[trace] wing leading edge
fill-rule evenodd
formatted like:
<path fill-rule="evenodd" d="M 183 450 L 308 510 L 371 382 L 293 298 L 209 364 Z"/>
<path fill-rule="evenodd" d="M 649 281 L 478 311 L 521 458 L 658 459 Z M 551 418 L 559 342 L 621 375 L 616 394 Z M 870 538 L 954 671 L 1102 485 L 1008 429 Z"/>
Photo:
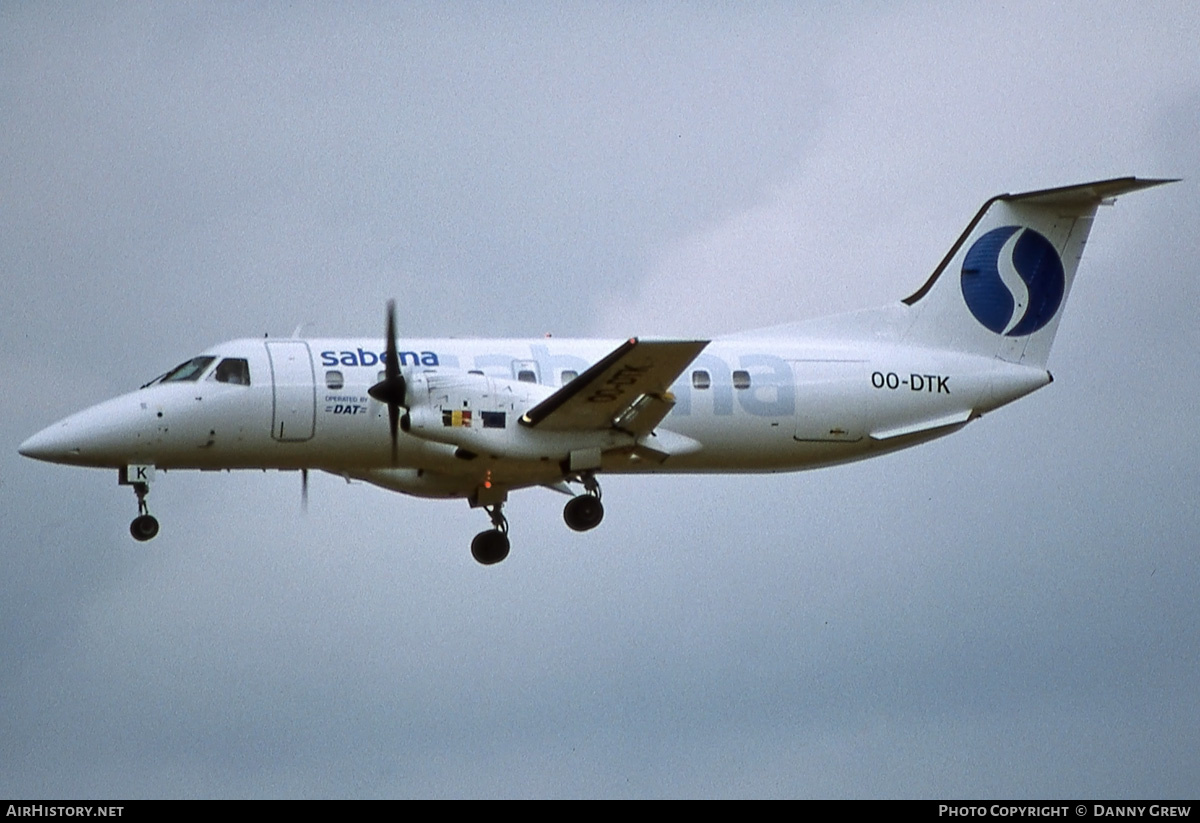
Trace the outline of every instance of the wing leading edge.
<path fill-rule="evenodd" d="M 669 387 L 710 341 L 643 341 L 632 337 L 553 394 L 527 411 L 519 420 L 522 425 L 549 431 L 589 431 L 617 428 L 639 435 L 649 433 L 666 415 L 675 403 Z"/>

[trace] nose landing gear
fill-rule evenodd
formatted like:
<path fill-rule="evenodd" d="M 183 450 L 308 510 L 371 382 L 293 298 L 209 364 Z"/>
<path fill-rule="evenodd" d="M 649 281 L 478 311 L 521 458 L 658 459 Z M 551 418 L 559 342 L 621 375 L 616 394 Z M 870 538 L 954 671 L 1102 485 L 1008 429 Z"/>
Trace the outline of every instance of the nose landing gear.
<path fill-rule="evenodd" d="M 149 514 L 148 507 L 145 499 L 149 491 L 148 483 L 136 482 L 132 485 L 138 500 L 139 515 L 130 523 L 130 532 L 133 538 L 140 542 L 148 541 L 156 536 L 159 531 L 159 524 L 156 518 Z"/>

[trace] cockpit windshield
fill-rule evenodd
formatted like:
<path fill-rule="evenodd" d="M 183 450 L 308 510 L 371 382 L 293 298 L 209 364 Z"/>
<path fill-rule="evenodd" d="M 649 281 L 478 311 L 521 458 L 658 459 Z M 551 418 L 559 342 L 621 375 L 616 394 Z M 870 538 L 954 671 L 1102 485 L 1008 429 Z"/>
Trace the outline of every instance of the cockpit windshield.
<path fill-rule="evenodd" d="M 216 358 L 212 356 L 201 356 L 192 359 L 176 367 L 147 385 L 171 382 L 195 382 L 207 368 Z"/>

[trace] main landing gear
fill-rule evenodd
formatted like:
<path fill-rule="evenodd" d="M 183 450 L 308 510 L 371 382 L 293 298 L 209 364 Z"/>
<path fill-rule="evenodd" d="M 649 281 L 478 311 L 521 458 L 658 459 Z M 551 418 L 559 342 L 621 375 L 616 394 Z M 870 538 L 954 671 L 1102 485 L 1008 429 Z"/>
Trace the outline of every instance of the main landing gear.
<path fill-rule="evenodd" d="M 589 474 L 581 477 L 586 493 L 573 497 L 565 506 L 563 512 L 564 521 L 572 530 L 580 532 L 590 530 L 599 525 L 604 515 L 604 509 L 601 500 L 601 488 L 593 476 Z"/>
<path fill-rule="evenodd" d="M 138 500 L 138 507 L 139 515 L 130 523 L 130 532 L 133 538 L 141 542 L 147 541 L 155 537 L 159 531 L 159 524 L 156 518 L 149 514 L 146 498 L 149 491 L 149 483 L 136 482 L 132 485 Z"/>
<path fill-rule="evenodd" d="M 491 565 L 501 562 L 510 554 L 510 544 L 508 533 L 508 522 L 503 513 L 503 500 L 482 506 L 490 516 L 493 528 L 477 534 L 471 544 L 472 555 L 476 561 L 484 565 Z M 604 515 L 600 487 L 594 476 L 590 473 L 574 477 L 571 482 L 583 482 L 585 492 L 573 497 L 564 507 L 563 514 L 566 524 L 574 531 L 581 532 L 590 530 L 599 525 Z M 482 505 L 480 501 L 474 501 L 475 506 Z M 560 483 L 559 489 L 566 491 Z"/>
<path fill-rule="evenodd" d="M 484 565 L 492 565 L 500 562 L 508 556 L 510 549 L 510 542 L 507 535 L 508 527 L 508 522 L 502 511 L 503 503 L 498 502 L 484 507 L 490 517 L 494 528 L 479 533 L 473 540 L 471 546 L 471 551 L 475 560 Z"/>

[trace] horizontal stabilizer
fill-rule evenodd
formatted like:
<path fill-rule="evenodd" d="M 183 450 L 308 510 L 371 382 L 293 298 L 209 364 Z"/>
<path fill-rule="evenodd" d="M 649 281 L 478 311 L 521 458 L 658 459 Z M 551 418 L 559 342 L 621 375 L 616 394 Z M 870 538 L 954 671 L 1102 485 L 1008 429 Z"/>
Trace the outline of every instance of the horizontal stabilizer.
<path fill-rule="evenodd" d="M 1038 205 L 1073 206 L 1092 204 L 1100 204 L 1112 198 L 1128 193 L 1169 183 L 1178 182 L 1178 179 L 1141 179 L 1134 177 L 1124 177 L 1089 183 L 1014 194 L 1001 195 L 998 199 L 1010 202 L 1021 202 Z"/>

